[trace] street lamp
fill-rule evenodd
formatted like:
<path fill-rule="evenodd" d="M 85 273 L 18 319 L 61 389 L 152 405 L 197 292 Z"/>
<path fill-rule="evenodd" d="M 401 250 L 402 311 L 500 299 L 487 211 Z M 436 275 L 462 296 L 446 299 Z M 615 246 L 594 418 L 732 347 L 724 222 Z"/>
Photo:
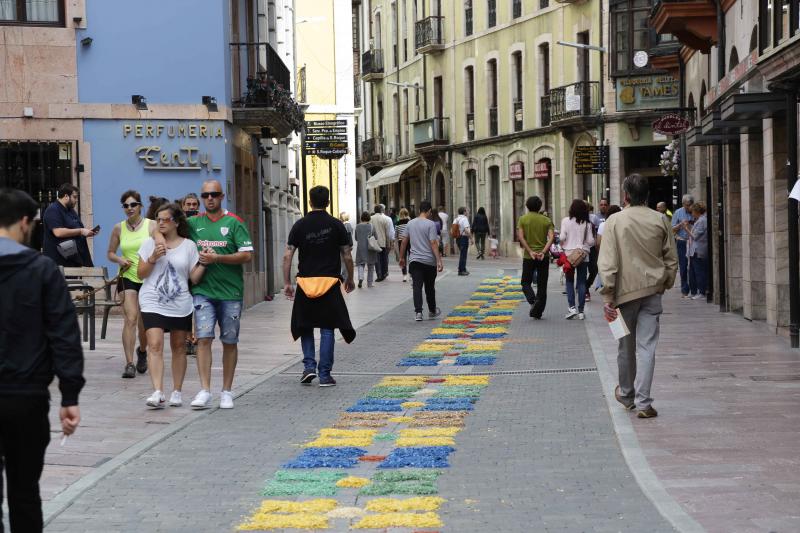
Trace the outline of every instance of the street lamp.
<path fill-rule="evenodd" d="M 604 53 L 608 51 L 605 47 L 587 44 L 581 43 L 575 43 L 563 41 L 559 41 L 555 42 L 559 45 L 577 48 L 581 49 L 585 49 L 597 51 Z"/>
<path fill-rule="evenodd" d="M 392 85 L 405 88 L 413 88 L 419 90 L 423 90 L 426 88 L 418 83 L 414 82 L 413 84 L 405 82 L 400 82 L 386 81 L 386 83 Z"/>

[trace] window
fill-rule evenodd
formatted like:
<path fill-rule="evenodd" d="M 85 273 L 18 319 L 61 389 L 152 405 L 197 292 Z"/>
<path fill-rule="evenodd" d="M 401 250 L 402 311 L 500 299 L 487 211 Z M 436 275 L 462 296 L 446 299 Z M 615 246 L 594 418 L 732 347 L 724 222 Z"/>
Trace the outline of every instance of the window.
<path fill-rule="evenodd" d="M 417 12 L 417 0 L 413 0 L 413 1 L 412 24 L 416 24 L 416 23 L 418 19 Z M 415 55 L 419 54 L 419 53 L 415 45 L 414 49 L 414 53 Z"/>
<path fill-rule="evenodd" d="M 612 72 L 619 75 L 626 74 L 636 69 L 632 62 L 633 55 L 640 50 L 648 51 L 659 43 L 658 37 L 654 31 L 649 27 L 648 20 L 652 4 L 651 0 L 622 0 L 611 4 L 611 19 L 612 29 L 611 52 Z M 662 36 L 664 41 L 671 40 L 672 36 Z"/>
<path fill-rule="evenodd" d="M 475 169 L 466 170 L 466 182 L 467 187 L 465 199 L 465 206 L 469 210 L 470 216 L 477 212 L 477 174 Z"/>
<path fill-rule="evenodd" d="M 473 32 L 473 19 L 472 0 L 465 0 L 464 4 L 465 8 L 465 36 L 470 36 Z"/>
<path fill-rule="evenodd" d="M 394 153 L 398 156 L 404 153 L 403 149 L 401 133 L 401 114 L 399 96 L 396 92 L 393 96 L 394 118 Z"/>
<path fill-rule="evenodd" d="M 522 0 L 512 0 L 512 18 L 518 18 L 522 16 Z"/>
<path fill-rule="evenodd" d="M 408 89 L 404 89 L 403 94 L 404 113 L 403 120 L 403 125 L 405 136 L 405 141 L 407 149 L 410 153 L 411 149 L 410 136 L 409 117 L 410 113 L 409 108 L 409 100 Z"/>
<path fill-rule="evenodd" d="M 487 62 L 488 104 L 489 102 L 489 135 L 494 136 L 498 135 L 498 124 L 497 79 L 497 60 L 493 59 Z"/>
<path fill-rule="evenodd" d="M 20 24 L 50 26 L 65 26 L 65 10 L 63 0 L 0 0 L 0 24 Z"/>
<path fill-rule="evenodd" d="M 760 0 L 759 9 L 759 26 L 761 30 L 761 39 L 762 51 L 767 48 L 776 46 L 780 43 L 796 34 L 800 25 L 800 0 Z"/>
<path fill-rule="evenodd" d="M 391 32 L 392 46 L 393 66 L 397 67 L 399 63 L 398 50 L 398 27 L 397 8 L 397 4 L 393 3 L 391 6 L 391 18 L 392 16 L 391 25 L 392 23 Z"/>
<path fill-rule="evenodd" d="M 493 28 L 496 24 L 496 0 L 487 0 L 488 20 L 488 28 Z"/>
<path fill-rule="evenodd" d="M 402 1 L 401 23 L 403 43 L 403 61 L 406 62 L 408 61 L 408 40 L 407 36 L 408 32 L 407 11 L 407 4 L 406 0 Z"/>
<path fill-rule="evenodd" d="M 522 131 L 523 127 L 523 83 L 522 60 L 522 51 L 517 51 L 512 54 L 512 105 L 514 115 L 513 120 L 515 132 Z"/>
<path fill-rule="evenodd" d="M 474 108 L 474 68 L 470 66 L 465 68 L 465 97 L 466 119 L 467 136 L 468 140 L 473 140 L 475 135 Z"/>
<path fill-rule="evenodd" d="M 539 0 L 539 8 L 542 9 L 546 9 L 548 6 L 549 8 L 549 0 Z"/>

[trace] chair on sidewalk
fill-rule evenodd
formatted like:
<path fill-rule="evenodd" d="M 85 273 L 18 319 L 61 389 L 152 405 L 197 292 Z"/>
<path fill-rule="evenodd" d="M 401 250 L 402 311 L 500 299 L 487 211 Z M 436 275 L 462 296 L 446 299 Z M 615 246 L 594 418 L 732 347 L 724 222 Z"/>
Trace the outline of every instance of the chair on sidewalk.
<path fill-rule="evenodd" d="M 122 305 L 114 297 L 108 274 L 107 267 L 61 267 L 70 291 L 79 291 L 83 294 L 75 303 L 76 309 L 83 317 L 83 333 L 84 341 L 89 341 L 91 350 L 95 350 L 95 316 L 97 307 L 103 307 L 103 319 L 101 327 L 101 340 L 106 338 L 108 318 L 111 308 Z"/>

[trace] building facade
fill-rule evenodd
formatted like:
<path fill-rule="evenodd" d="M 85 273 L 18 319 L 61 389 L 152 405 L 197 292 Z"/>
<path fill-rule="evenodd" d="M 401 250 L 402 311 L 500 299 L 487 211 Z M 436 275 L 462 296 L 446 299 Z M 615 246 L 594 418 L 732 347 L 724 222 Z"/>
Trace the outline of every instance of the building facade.
<path fill-rule="evenodd" d="M 0 183 L 27 190 L 44 205 L 55 199 L 55 191 L 62 182 L 72 182 L 81 189 L 80 214 L 86 226 L 101 225 L 101 233 L 91 241 L 95 264 L 116 271 L 105 255 L 112 226 L 125 218 L 119 207 L 119 194 L 128 189 L 138 190 L 144 199 L 152 195 L 177 200 L 189 192 L 198 193 L 204 179 L 219 179 L 226 189 L 226 207 L 244 219 L 252 235 L 256 252 L 253 262 L 245 266 L 245 300 L 250 306 L 271 292 L 267 274 L 281 266 L 270 254 L 271 234 L 289 223 L 292 214 L 270 212 L 271 206 L 262 201 L 273 187 L 289 192 L 286 144 L 281 142 L 271 158 L 264 148 L 271 138 L 283 139 L 302 126 L 302 112 L 292 99 L 290 71 L 277 49 L 275 21 L 292 3 L 243 0 L 213 2 L 199 13 L 188 0 L 165 3 L 148 0 L 134 4 L 88 0 L 52 0 L 0 12 L 0 31 L 5 35 L 0 56 L 11 59 L 2 63 L 4 86 L 0 155 Z M 161 24 L 153 24 L 152 12 L 160 13 Z"/>

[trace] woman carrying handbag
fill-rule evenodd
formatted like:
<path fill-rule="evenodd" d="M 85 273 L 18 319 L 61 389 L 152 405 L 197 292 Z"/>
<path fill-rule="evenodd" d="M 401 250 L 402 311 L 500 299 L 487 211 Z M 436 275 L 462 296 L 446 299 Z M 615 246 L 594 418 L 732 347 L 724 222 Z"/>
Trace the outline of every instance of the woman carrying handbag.
<path fill-rule="evenodd" d="M 375 236 L 374 230 L 370 222 L 370 214 L 366 211 L 361 214 L 360 220 L 362 221 L 355 227 L 355 241 L 357 245 L 356 252 L 356 262 L 358 273 L 358 288 L 362 288 L 364 275 L 365 265 L 368 271 L 367 283 L 369 288 L 373 287 L 373 279 L 378 258 L 378 253 L 381 249 Z"/>
<path fill-rule="evenodd" d="M 585 318 L 584 311 L 589 252 L 594 243 L 594 236 L 590 227 L 588 207 L 583 200 L 575 199 L 570 206 L 569 215 L 562 220 L 560 230 L 560 244 L 571 267 L 566 275 L 566 285 L 568 305 L 568 311 L 564 319 L 572 319 L 576 317 L 579 321 Z M 576 290 L 578 300 L 576 305 Z"/>

